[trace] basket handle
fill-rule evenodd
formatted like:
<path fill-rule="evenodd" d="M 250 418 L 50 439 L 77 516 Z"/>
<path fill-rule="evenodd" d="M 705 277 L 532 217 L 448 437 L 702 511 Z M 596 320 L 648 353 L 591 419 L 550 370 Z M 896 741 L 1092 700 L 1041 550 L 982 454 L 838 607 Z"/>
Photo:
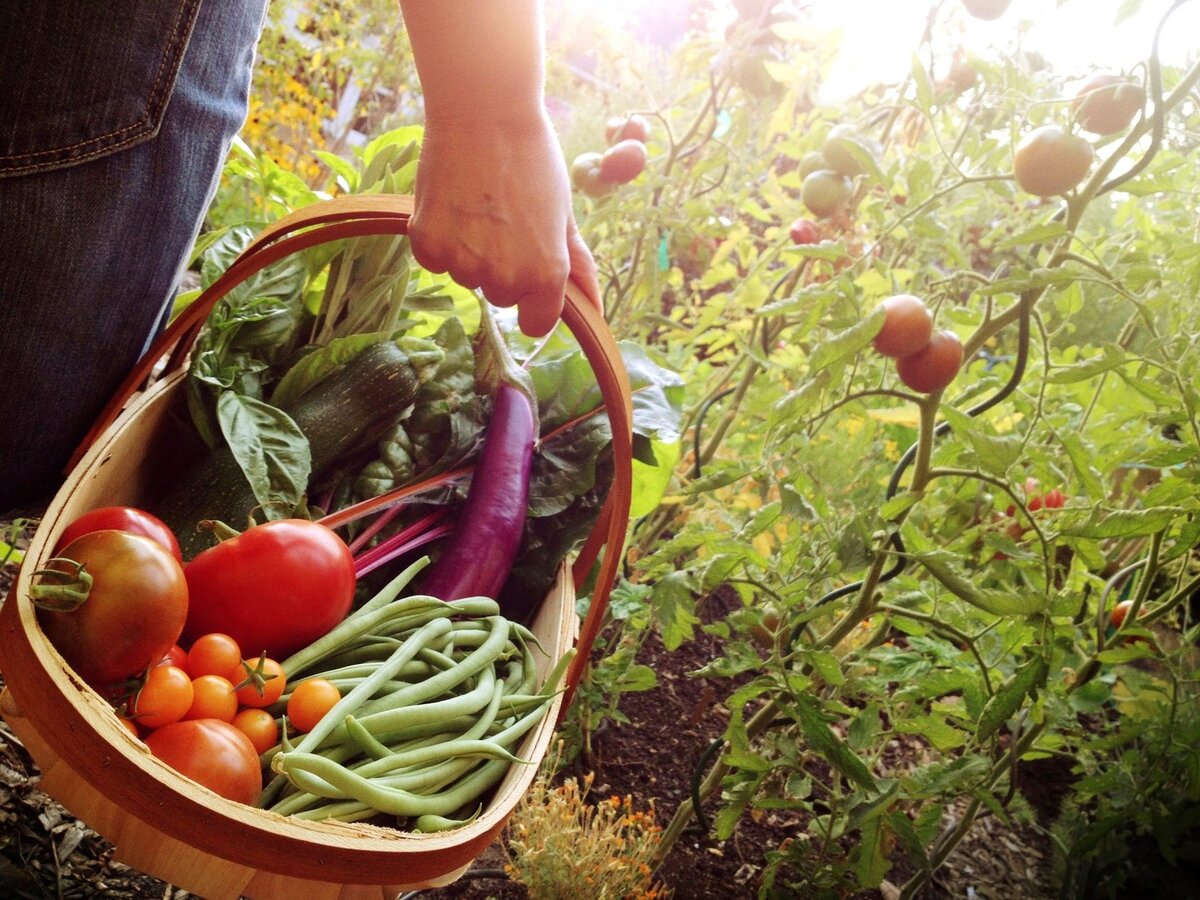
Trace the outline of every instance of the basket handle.
<path fill-rule="evenodd" d="M 290 213 L 263 230 L 221 277 L 206 289 L 163 331 L 123 381 L 73 455 L 70 467 L 74 467 L 90 446 L 113 423 L 134 395 L 143 389 L 162 360 L 167 359 L 161 375 L 180 370 L 213 306 L 239 283 L 281 258 L 316 245 L 350 237 L 406 233 L 413 208 L 412 197 L 395 195 L 350 195 L 323 201 Z M 576 655 L 568 670 L 563 710 L 568 706 L 584 670 L 600 628 L 622 556 L 632 493 L 632 401 L 628 378 L 620 352 L 604 318 L 574 280 L 566 286 L 563 319 L 578 341 L 596 376 L 610 422 L 613 442 L 614 470 L 612 486 L 596 522 L 573 564 L 572 573 L 577 590 L 583 586 L 602 550 L 606 547 L 596 579 L 588 612 L 580 628 Z"/>

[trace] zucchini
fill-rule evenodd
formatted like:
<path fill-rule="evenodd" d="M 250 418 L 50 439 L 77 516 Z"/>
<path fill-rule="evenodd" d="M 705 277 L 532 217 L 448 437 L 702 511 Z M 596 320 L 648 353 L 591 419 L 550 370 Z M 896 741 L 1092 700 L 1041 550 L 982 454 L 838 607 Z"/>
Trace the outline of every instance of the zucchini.
<path fill-rule="evenodd" d="M 386 434 L 400 415 L 414 402 L 421 384 L 421 376 L 410 355 L 390 340 L 365 349 L 340 369 L 333 372 L 284 409 L 309 441 L 312 463 L 311 486 L 349 457 L 372 446 Z M 212 450 L 172 478 L 147 508 L 173 527 L 186 560 L 211 545 L 211 535 L 195 527 L 202 519 L 219 519 L 240 528 L 259 504 L 231 449 L 223 446 Z"/>

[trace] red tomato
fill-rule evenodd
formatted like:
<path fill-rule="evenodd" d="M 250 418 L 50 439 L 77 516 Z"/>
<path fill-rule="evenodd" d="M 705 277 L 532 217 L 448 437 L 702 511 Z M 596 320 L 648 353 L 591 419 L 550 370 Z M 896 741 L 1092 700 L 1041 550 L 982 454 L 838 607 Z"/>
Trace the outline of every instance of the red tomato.
<path fill-rule="evenodd" d="M 1027 502 L 1027 508 L 1032 512 L 1040 510 L 1043 504 L 1043 498 L 1038 495 L 1032 495 Z"/>
<path fill-rule="evenodd" d="M 155 666 L 148 674 L 145 682 L 130 703 L 130 715 L 142 728 L 155 729 L 180 720 L 188 711 L 193 701 L 193 686 L 191 680 L 183 669 L 173 666 Z"/>
<path fill-rule="evenodd" d="M 816 225 L 809 219 L 800 218 L 795 220 L 791 225 L 789 229 L 789 234 L 793 243 L 797 245 L 803 245 L 816 243 L 821 239 Z"/>
<path fill-rule="evenodd" d="M 160 544 L 182 563 L 181 550 L 175 535 L 165 523 L 149 513 L 135 508 L 123 506 L 113 506 L 94 509 L 75 519 L 61 534 L 57 546 L 60 550 L 83 534 L 103 530 L 116 530 L 142 535 Z"/>
<path fill-rule="evenodd" d="M 167 550 L 147 537 L 115 530 L 90 531 L 73 541 L 45 565 L 48 570 L 64 573 L 62 578 L 40 574 L 30 593 L 39 608 L 38 621 L 48 638 L 71 667 L 86 682 L 99 690 L 138 675 L 161 660 L 178 640 L 188 611 L 188 590 L 181 565 Z M 92 580 L 86 588 L 81 582 L 61 583 L 78 575 L 79 567 Z M 81 593 L 87 598 L 71 608 Z"/>
<path fill-rule="evenodd" d="M 250 805 L 256 805 L 262 791 L 262 776 L 258 754 L 249 738 L 230 723 L 212 719 L 196 719 L 176 722 L 155 730 L 145 740 L 153 755 L 178 772 L 228 799 Z"/>
<path fill-rule="evenodd" d="M 879 305 L 885 310 L 885 319 L 873 343 L 875 350 L 885 356 L 897 358 L 911 355 L 923 349 L 929 344 L 933 331 L 933 318 L 925 304 L 920 298 L 910 294 L 899 294 L 886 299 Z"/>
<path fill-rule="evenodd" d="M 1042 499 L 1044 506 L 1048 509 L 1055 509 L 1062 508 L 1065 503 L 1065 496 L 1059 489 L 1054 488 L 1044 494 Z"/>
<path fill-rule="evenodd" d="M 217 632 L 213 632 L 199 636 L 189 648 L 185 667 L 190 675 L 195 678 L 205 675 L 218 675 L 228 677 L 232 671 L 240 668 L 242 653 L 237 641 L 229 635 Z"/>
<path fill-rule="evenodd" d="M 231 722 L 238 711 L 238 699 L 232 683 L 227 678 L 217 675 L 202 675 L 192 680 L 193 700 L 183 719 L 217 719 L 222 721 Z"/>
<path fill-rule="evenodd" d="M 260 755 L 271 749 L 278 743 L 279 735 L 278 723 L 274 717 L 264 709 L 250 708 L 239 711 L 231 723 L 249 738 L 255 749 Z"/>
<path fill-rule="evenodd" d="M 944 389 L 954 380 L 963 359 L 963 347 L 957 335 L 949 331 L 939 331 L 933 335 L 925 348 L 914 354 L 900 358 L 896 363 L 897 372 L 904 383 L 915 391 L 930 393 Z"/>
<path fill-rule="evenodd" d="M 287 703 L 287 716 L 290 723 L 300 732 L 309 732 L 320 720 L 341 698 L 337 687 L 324 678 L 309 678 L 296 685 Z"/>
<path fill-rule="evenodd" d="M 186 670 L 186 665 L 187 653 L 182 647 L 177 644 L 173 644 L 157 665 L 166 665 L 178 667 Z"/>
<path fill-rule="evenodd" d="M 239 703 L 246 707 L 266 707 L 280 699 L 286 687 L 287 679 L 281 665 L 275 660 L 262 656 L 257 659 L 246 659 L 232 672 L 230 677 L 234 682 Z"/>
<path fill-rule="evenodd" d="M 615 143 L 604 152 L 599 165 L 599 173 L 602 181 L 613 184 L 622 184 L 630 182 L 642 172 L 646 165 L 647 157 L 645 145 L 640 140 L 628 139 Z"/>
<path fill-rule="evenodd" d="M 646 118 L 637 114 L 633 114 L 626 116 L 615 116 L 608 119 L 605 132 L 607 144 L 612 145 L 622 140 L 633 139 L 644 143 L 648 139 L 650 132 L 650 124 Z"/>
<path fill-rule="evenodd" d="M 1054 125 L 1044 125 L 1031 132 L 1023 138 L 1014 151 L 1013 157 L 1014 175 L 1021 189 L 1033 195 L 1045 197 L 1064 194 L 1078 185 L 1088 174 L 1094 159 L 1094 152 L 1090 143 L 1081 136 L 1069 133 Z"/>
<path fill-rule="evenodd" d="M 1096 74 L 1083 85 L 1072 104 L 1076 120 L 1082 129 L 1098 135 L 1108 135 L 1123 131 L 1145 104 L 1146 94 L 1142 86 L 1122 76 L 1113 74 Z"/>
<path fill-rule="evenodd" d="M 1110 612 L 1110 624 L 1115 629 L 1119 629 L 1126 618 L 1133 604 L 1132 600 L 1125 600 L 1116 604 Z"/>
<path fill-rule="evenodd" d="M 198 554 L 184 567 L 191 596 L 185 636 L 192 639 L 214 631 L 231 635 L 246 656 L 265 652 L 272 658 L 285 658 L 328 632 L 346 616 L 352 603 L 355 587 L 354 561 L 348 547 L 332 530 L 315 522 L 297 519 L 282 519 L 255 526 Z"/>

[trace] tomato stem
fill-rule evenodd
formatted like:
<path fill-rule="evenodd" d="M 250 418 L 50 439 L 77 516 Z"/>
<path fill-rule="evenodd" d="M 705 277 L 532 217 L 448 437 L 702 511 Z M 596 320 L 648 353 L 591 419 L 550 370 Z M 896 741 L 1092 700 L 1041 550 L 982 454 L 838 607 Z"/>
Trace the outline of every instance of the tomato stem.
<path fill-rule="evenodd" d="M 219 520 L 206 519 L 199 522 L 197 528 L 201 530 L 208 530 L 217 538 L 219 542 L 232 539 L 240 535 L 241 533 L 229 525 Z"/>
<path fill-rule="evenodd" d="M 54 558 L 48 561 L 49 565 L 59 564 L 70 568 L 43 568 L 34 572 L 34 577 L 43 579 L 30 586 L 30 597 L 39 609 L 56 612 L 70 612 L 78 608 L 88 599 L 93 579 L 82 563 L 66 558 Z M 62 579 L 56 583 L 45 579 Z"/>

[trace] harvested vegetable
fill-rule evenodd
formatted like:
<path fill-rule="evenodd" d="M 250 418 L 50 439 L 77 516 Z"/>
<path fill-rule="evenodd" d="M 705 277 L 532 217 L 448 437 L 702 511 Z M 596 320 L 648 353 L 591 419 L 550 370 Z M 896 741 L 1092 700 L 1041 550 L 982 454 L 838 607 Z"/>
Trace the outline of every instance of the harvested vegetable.
<path fill-rule="evenodd" d="M 264 653 L 277 659 L 299 650 L 336 626 L 350 609 L 355 589 L 354 562 L 346 545 L 334 532 L 319 523 L 298 519 L 281 519 L 257 525 L 240 534 L 236 533 L 191 560 L 184 568 L 191 600 L 184 636 L 187 642 L 213 631 L 228 634 L 247 656 Z"/>

